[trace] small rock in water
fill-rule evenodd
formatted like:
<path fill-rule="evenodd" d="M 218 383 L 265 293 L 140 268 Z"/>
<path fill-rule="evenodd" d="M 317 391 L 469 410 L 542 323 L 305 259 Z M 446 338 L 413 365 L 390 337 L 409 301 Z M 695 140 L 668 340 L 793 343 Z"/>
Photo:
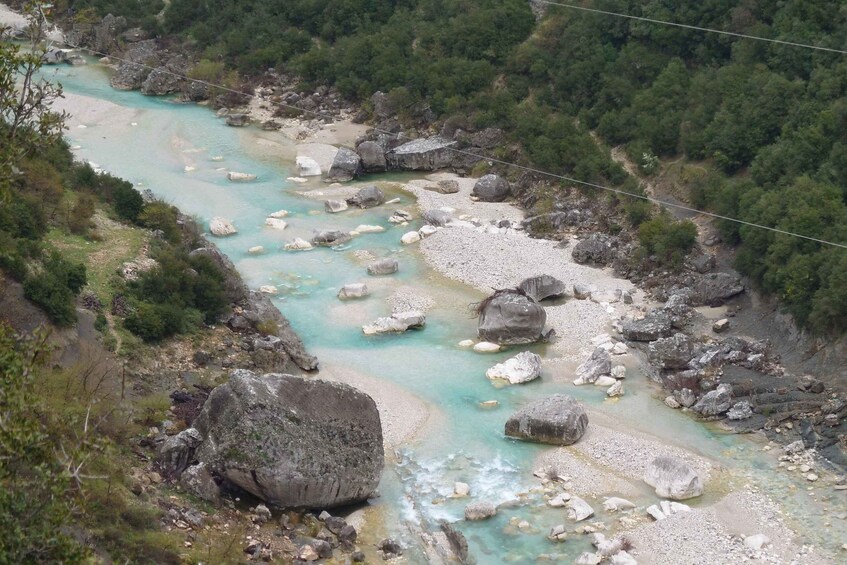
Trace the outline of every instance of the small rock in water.
<path fill-rule="evenodd" d="M 505 434 L 510 437 L 523 440 L 558 445 L 570 445 L 577 442 L 584 434 L 588 424 L 588 417 L 583 406 L 571 396 L 559 394 L 530 403 L 513 414 L 507 421 L 505 427 Z"/>
<path fill-rule="evenodd" d="M 617 365 L 612 368 L 611 372 L 611 376 L 616 379 L 624 379 L 626 376 L 626 367 L 622 365 Z"/>
<path fill-rule="evenodd" d="M 493 366 L 486 371 L 486 376 L 490 379 L 499 379 L 506 380 L 511 384 L 519 384 L 531 381 L 539 377 L 541 372 L 541 357 L 534 353 L 525 351 L 501 363 Z"/>
<path fill-rule="evenodd" d="M 567 504 L 569 518 L 576 521 L 582 521 L 594 515 L 594 510 L 588 503 L 579 497 L 573 495 Z"/>
<path fill-rule="evenodd" d="M 325 211 L 329 213 L 336 213 L 341 212 L 348 209 L 348 203 L 342 200 L 325 200 L 324 205 Z"/>
<path fill-rule="evenodd" d="M 288 216 L 289 212 L 286 210 L 279 210 L 268 215 L 269 219 L 270 218 L 280 219 Z"/>
<path fill-rule="evenodd" d="M 417 329 L 422 328 L 425 324 L 425 315 L 418 311 L 410 311 L 396 313 L 389 317 L 379 318 L 371 324 L 362 326 L 362 330 L 365 335 L 372 335 L 386 333 L 401 333 L 411 329 Z"/>
<path fill-rule="evenodd" d="M 681 408 L 681 406 L 676 400 L 673 396 L 667 396 L 664 400 L 664 404 L 673 409 L 677 409 Z"/>
<path fill-rule="evenodd" d="M 616 497 L 610 497 L 605 500 L 603 504 L 604 509 L 611 512 L 635 508 L 635 504 L 628 500 L 622 498 Z"/>
<path fill-rule="evenodd" d="M 386 231 L 382 226 L 374 225 L 364 225 L 364 224 L 357 227 L 353 230 L 361 234 L 368 233 L 378 233 Z"/>
<path fill-rule="evenodd" d="M 229 236 L 237 233 L 237 230 L 231 222 L 221 217 L 214 217 L 210 223 L 210 232 L 216 236 Z"/>
<path fill-rule="evenodd" d="M 600 564 L 602 560 L 600 556 L 594 553 L 586 552 L 581 553 L 574 562 L 574 565 L 596 565 Z"/>
<path fill-rule="evenodd" d="M 456 482 L 454 485 L 454 497 L 467 497 L 470 493 L 470 487 L 467 483 L 461 482 Z"/>
<path fill-rule="evenodd" d="M 473 351 L 480 353 L 493 353 L 501 351 L 501 346 L 497 344 L 489 342 L 480 342 L 473 345 Z"/>
<path fill-rule="evenodd" d="M 600 376 L 593 382 L 594 386 L 603 387 L 609 387 L 613 386 L 619 382 L 613 377 L 609 376 Z"/>
<path fill-rule="evenodd" d="M 257 175 L 253 174 L 231 171 L 227 173 L 227 179 L 232 182 L 249 182 L 257 179 Z"/>
<path fill-rule="evenodd" d="M 499 401 L 495 400 L 490 400 L 486 401 L 479 402 L 479 406 L 485 408 L 491 408 L 495 407 L 499 405 Z"/>
<path fill-rule="evenodd" d="M 643 480 L 655 489 L 656 494 L 660 497 L 681 500 L 700 496 L 703 491 L 703 482 L 699 475 L 685 462 L 678 458 L 662 456 L 654 459 L 648 467 Z"/>
<path fill-rule="evenodd" d="M 460 341 L 457 345 L 460 347 L 465 348 L 469 348 L 473 347 L 475 342 L 474 341 L 470 339 Z"/>
<path fill-rule="evenodd" d="M 552 527 L 548 535 L 548 539 L 552 541 L 557 542 L 565 541 L 567 537 L 566 527 L 562 524 L 560 524 Z"/>
<path fill-rule="evenodd" d="M 248 249 L 248 253 L 252 255 L 262 254 L 265 250 L 263 246 L 255 246 Z"/>
<path fill-rule="evenodd" d="M 624 395 L 623 386 L 622 382 L 618 381 L 614 381 L 616 382 L 608 388 L 605 394 L 609 397 L 618 397 Z"/>
<path fill-rule="evenodd" d="M 497 512 L 496 508 L 492 503 L 479 501 L 470 504 L 465 508 L 464 515 L 466 520 L 471 521 L 475 521 L 484 520 L 493 517 Z"/>
<path fill-rule="evenodd" d="M 374 276 L 392 274 L 397 272 L 399 268 L 399 264 L 397 260 L 392 258 L 386 258 L 374 262 L 367 266 L 367 273 Z"/>
<path fill-rule="evenodd" d="M 418 232 L 422 238 L 427 237 L 437 232 L 438 228 L 430 225 L 426 225 L 419 228 Z"/>
<path fill-rule="evenodd" d="M 301 238 L 296 238 L 285 245 L 284 248 L 285 250 L 296 251 L 302 251 L 309 250 L 313 249 L 313 245 L 309 242 Z"/>
<path fill-rule="evenodd" d="M 266 226 L 274 229 L 283 230 L 289 225 L 283 219 L 267 217 L 264 223 Z"/>
<path fill-rule="evenodd" d="M 338 298 L 344 300 L 349 299 L 362 298 L 369 295 L 369 289 L 364 283 L 353 283 L 342 286 L 338 293 Z"/>
<path fill-rule="evenodd" d="M 551 507 L 558 508 L 565 507 L 571 498 L 571 496 L 567 493 L 561 493 L 553 498 L 547 501 L 547 505 Z"/>
<path fill-rule="evenodd" d="M 406 233 L 401 237 L 400 242 L 404 245 L 409 245 L 421 241 L 421 235 L 416 231 L 411 231 Z"/>
<path fill-rule="evenodd" d="M 656 521 L 665 519 L 666 515 L 660 510 L 658 506 L 652 505 L 646 508 L 647 514 L 652 517 Z"/>
<path fill-rule="evenodd" d="M 276 286 L 270 285 L 265 285 L 260 287 L 259 288 L 259 292 L 265 293 L 268 294 L 277 294 L 278 290 Z"/>

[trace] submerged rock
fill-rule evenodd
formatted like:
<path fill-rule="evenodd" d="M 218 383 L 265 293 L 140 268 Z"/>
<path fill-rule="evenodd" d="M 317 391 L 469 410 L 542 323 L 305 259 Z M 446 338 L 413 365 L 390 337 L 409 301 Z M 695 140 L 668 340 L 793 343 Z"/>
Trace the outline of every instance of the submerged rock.
<path fill-rule="evenodd" d="M 478 336 L 482 340 L 497 343 L 501 345 L 527 344 L 540 340 L 546 321 L 546 313 L 544 309 L 521 291 L 515 290 L 500 290 L 479 304 Z"/>
<path fill-rule="evenodd" d="M 345 284 L 338 292 L 338 298 L 344 300 L 349 299 L 362 298 L 368 296 L 370 293 L 368 287 L 362 283 Z"/>
<path fill-rule="evenodd" d="M 518 288 L 525 292 L 529 296 L 537 302 L 551 298 L 558 298 L 564 296 L 566 292 L 566 288 L 565 283 L 549 275 L 541 275 L 533 277 L 527 278 L 518 285 Z"/>
<path fill-rule="evenodd" d="M 565 395 L 555 395 L 532 403 L 518 411 L 510 417 L 505 426 L 505 432 L 507 436 L 523 440 L 559 445 L 570 445 L 576 442 L 583 436 L 588 425 L 588 417 L 582 405 L 576 401 L 573 397 Z"/>
<path fill-rule="evenodd" d="M 338 213 L 344 211 L 348 209 L 348 205 L 346 201 L 340 200 L 335 200 L 332 199 L 324 201 L 324 208 L 327 213 Z"/>
<path fill-rule="evenodd" d="M 227 179 L 232 182 L 248 182 L 253 181 L 257 179 L 257 175 L 249 173 L 245 173 L 239 172 L 231 171 L 227 173 Z"/>
<path fill-rule="evenodd" d="M 257 375 L 247 370 L 235 370 L 226 384 L 215 387 L 194 424 L 204 439 L 197 451 L 197 458 L 211 470 L 268 503 L 284 507 L 327 508 L 366 500 L 377 487 L 384 462 L 382 433 L 379 414 L 372 398 L 348 385 L 279 374 Z"/>
<path fill-rule="evenodd" d="M 681 500 L 696 497 L 701 495 L 703 491 L 703 482 L 697 473 L 685 462 L 677 458 L 664 456 L 655 458 L 648 467 L 643 480 L 655 490 L 656 494 L 660 497 Z"/>
<path fill-rule="evenodd" d="M 473 502 L 466 507 L 464 513 L 466 521 L 475 521 L 484 520 L 492 517 L 497 514 L 497 510 L 493 503 L 480 501 L 478 502 Z"/>
<path fill-rule="evenodd" d="M 381 275 L 389 275 L 397 272 L 399 268 L 399 264 L 397 260 L 392 258 L 383 258 L 368 265 L 367 270 L 368 274 L 376 276 Z"/>
<path fill-rule="evenodd" d="M 506 380 L 511 384 L 519 384 L 531 381 L 539 377 L 541 373 L 541 359 L 539 355 L 531 352 L 524 351 L 500 364 L 495 365 L 487 370 L 486 375 L 489 379 L 499 379 Z"/>

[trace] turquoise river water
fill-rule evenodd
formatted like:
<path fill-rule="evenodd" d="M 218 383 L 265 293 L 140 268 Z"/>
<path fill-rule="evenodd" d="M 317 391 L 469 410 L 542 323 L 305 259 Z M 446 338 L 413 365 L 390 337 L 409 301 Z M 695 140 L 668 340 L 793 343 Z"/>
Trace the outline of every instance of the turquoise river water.
<path fill-rule="evenodd" d="M 407 545 L 411 562 L 423 561 L 417 532 L 420 527 L 430 528 L 443 518 L 454 522 L 466 535 L 478 563 L 533 562 L 542 554 L 555 554 L 567 562 L 590 547 L 586 539 L 553 545 L 545 537 L 551 526 L 567 521 L 561 510 L 546 508 L 541 500 L 503 510 L 492 520 L 473 524 L 461 521 L 466 501 L 446 499 L 457 479 L 469 483 L 474 500 L 509 501 L 539 483 L 532 475 L 534 459 L 547 447 L 507 440 L 502 428 L 510 412 L 531 400 L 565 390 L 623 425 L 692 449 L 731 469 L 729 480 L 750 481 L 784 502 L 790 522 L 806 542 L 832 547 L 841 534 L 816 527 L 825 519 L 809 502 L 805 484 L 789 495 L 790 478 L 773 470 L 775 462 L 762 454 L 760 443 L 709 428 L 663 406 L 655 390 L 642 375 L 627 378 L 627 395 L 616 402 L 604 402 L 596 389 L 557 384 L 543 378 L 528 385 L 496 388 L 484 376 L 485 369 L 516 352 L 482 356 L 455 346 L 459 340 L 475 337 L 476 321 L 468 315 L 467 305 L 482 298 L 478 292 L 446 279 L 429 268 L 414 246 L 402 247 L 398 238 L 407 228 L 394 228 L 386 221 L 391 212 L 383 208 L 328 216 L 320 201 L 298 195 L 299 190 L 321 190 L 320 180 L 298 185 L 287 181 L 292 163 L 255 150 L 256 131 L 228 128 L 207 108 L 111 89 L 101 67 L 53 67 L 46 73 L 59 79 L 68 93 L 109 101 L 122 109 L 107 115 L 93 115 L 85 128 L 74 126 L 67 132 L 79 158 L 88 159 L 152 192 L 205 222 L 215 216 L 227 217 L 240 229 L 238 235 L 215 240 L 253 288 L 270 283 L 281 288 L 276 303 L 321 363 L 345 368 L 401 387 L 434 407 L 434 425 L 391 457 L 383 474 L 379 497 L 373 501 L 384 517 L 386 532 Z M 389 314 L 385 299 L 397 284 L 419 286 L 438 299 L 422 331 L 387 337 L 365 337 L 360 329 L 363 320 Z M 341 284 L 367 280 L 363 263 L 352 256 L 355 249 L 366 249 L 378 256 L 397 256 L 401 272 L 374 284 L 374 296 L 353 306 L 335 298 Z M 384 233 L 362 235 L 343 248 L 294 253 L 281 250 L 283 243 L 297 236 L 309 238 L 313 230 L 334 227 L 350 230 L 361 223 L 386 226 Z M 289 211 L 289 228 L 280 232 L 262 226 L 266 215 L 281 208 Z M 258 182 L 240 184 L 228 182 L 220 168 L 259 174 Z M 512 517 L 526 519 L 534 528 L 527 534 L 507 526 Z M 398 191 L 402 208 L 415 209 L 412 196 Z M 480 409 L 479 402 L 494 399 L 501 403 L 496 409 Z M 655 496 L 645 489 L 639 504 L 655 503 Z M 249 256 L 247 248 L 264 245 L 266 254 Z M 81 111 L 77 119 L 86 124 L 88 114 Z M 602 499 L 591 503 L 600 510 Z"/>

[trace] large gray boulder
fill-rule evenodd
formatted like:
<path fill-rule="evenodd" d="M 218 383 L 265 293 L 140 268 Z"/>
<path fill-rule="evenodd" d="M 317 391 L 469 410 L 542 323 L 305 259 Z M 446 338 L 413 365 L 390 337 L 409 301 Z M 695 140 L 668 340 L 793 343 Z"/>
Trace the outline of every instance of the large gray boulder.
<path fill-rule="evenodd" d="M 703 276 L 695 281 L 691 286 L 691 300 L 692 304 L 703 304 L 711 306 L 720 306 L 728 299 L 743 292 L 745 288 L 739 277 L 726 273 L 711 273 Z"/>
<path fill-rule="evenodd" d="M 533 277 L 527 278 L 518 285 L 518 288 L 522 290 L 529 296 L 538 302 L 550 298 L 558 298 L 564 296 L 566 292 L 566 288 L 565 283 L 549 275 L 541 275 Z"/>
<path fill-rule="evenodd" d="M 497 175 L 491 174 L 487 174 L 482 177 L 475 183 L 472 193 L 481 200 L 487 202 L 500 202 L 504 200 L 509 196 L 511 189 L 508 181 Z"/>
<path fill-rule="evenodd" d="M 521 291 L 511 289 L 496 291 L 493 295 L 481 302 L 476 308 L 479 315 L 478 326 L 478 335 L 481 340 L 504 345 L 525 344 L 535 342 L 542 338 L 542 334 L 546 320 L 546 312 L 538 303 Z"/>
<path fill-rule="evenodd" d="M 622 326 L 622 334 L 625 339 L 633 341 L 643 341 L 647 342 L 671 335 L 672 329 L 671 317 L 668 313 L 659 309 L 650 311 L 642 320 L 632 320 L 625 322 Z"/>
<path fill-rule="evenodd" d="M 396 147 L 385 154 L 386 160 L 389 168 L 405 170 L 421 170 L 430 171 L 447 168 L 451 165 L 454 157 L 454 152 L 451 148 L 457 142 L 435 136 L 424 139 L 417 139 Z"/>
<path fill-rule="evenodd" d="M 372 141 L 364 141 L 358 145 L 356 151 L 361 160 L 364 172 L 381 172 L 386 170 L 387 166 L 384 149 L 379 143 Z"/>
<path fill-rule="evenodd" d="M 375 186 L 371 185 L 362 188 L 351 197 L 346 200 L 347 204 L 364 209 L 375 207 L 385 203 L 385 193 Z"/>
<path fill-rule="evenodd" d="M 657 495 L 663 498 L 669 498 L 675 500 L 683 500 L 699 496 L 703 493 L 703 483 L 696 471 L 685 462 L 677 458 L 662 456 L 654 459 L 648 467 L 645 473 L 644 480 L 647 484 L 654 488 Z"/>
<path fill-rule="evenodd" d="M 598 266 L 606 266 L 612 263 L 616 256 L 617 242 L 617 238 L 612 237 L 604 234 L 595 233 L 577 243 L 573 249 L 572 254 L 574 261 L 580 264 L 588 264 Z"/>
<path fill-rule="evenodd" d="M 685 334 L 679 333 L 675 333 L 672 337 L 658 339 L 649 344 L 648 349 L 648 355 L 651 362 L 661 369 L 682 369 L 687 367 L 692 355 L 692 346 L 690 340 Z"/>
<path fill-rule="evenodd" d="M 159 66 L 160 56 L 155 40 L 147 40 L 132 44 L 122 57 L 122 61 L 110 79 L 110 83 L 113 88 L 120 90 L 135 90 L 140 89 L 145 80 L 151 72 L 151 69 Z"/>
<path fill-rule="evenodd" d="M 279 374 L 258 375 L 246 370 L 234 370 L 228 383 L 213 389 L 194 425 L 204 439 L 197 450 L 197 459 L 211 471 L 267 502 L 284 507 L 326 508 L 366 501 L 377 487 L 384 461 L 382 430 L 376 404 L 370 396 L 344 384 Z"/>
<path fill-rule="evenodd" d="M 328 179 L 333 181 L 344 182 L 352 180 L 360 176 L 363 172 L 361 160 L 358 154 L 354 151 L 348 148 L 340 147 L 337 152 L 331 165 L 328 175 Z"/>
<path fill-rule="evenodd" d="M 716 416 L 729 410 L 732 404 L 732 395 L 733 389 L 731 385 L 725 383 L 720 385 L 714 390 L 710 391 L 701 398 L 691 409 L 703 416 Z"/>
<path fill-rule="evenodd" d="M 571 396 L 558 394 L 535 402 L 519 410 L 508 419 L 505 426 L 505 434 L 510 437 L 523 440 L 558 445 L 570 445 L 578 441 L 583 435 L 588 425 L 588 417 L 582 405 Z"/>

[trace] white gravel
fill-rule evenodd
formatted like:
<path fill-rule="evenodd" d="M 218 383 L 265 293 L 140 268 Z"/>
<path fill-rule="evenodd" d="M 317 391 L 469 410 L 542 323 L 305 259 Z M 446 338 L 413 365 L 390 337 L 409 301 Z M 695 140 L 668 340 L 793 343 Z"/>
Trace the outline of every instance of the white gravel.
<path fill-rule="evenodd" d="M 387 299 L 393 313 L 415 310 L 425 313 L 435 306 L 435 300 L 430 296 L 426 294 L 418 288 L 410 286 L 399 286 Z"/>

